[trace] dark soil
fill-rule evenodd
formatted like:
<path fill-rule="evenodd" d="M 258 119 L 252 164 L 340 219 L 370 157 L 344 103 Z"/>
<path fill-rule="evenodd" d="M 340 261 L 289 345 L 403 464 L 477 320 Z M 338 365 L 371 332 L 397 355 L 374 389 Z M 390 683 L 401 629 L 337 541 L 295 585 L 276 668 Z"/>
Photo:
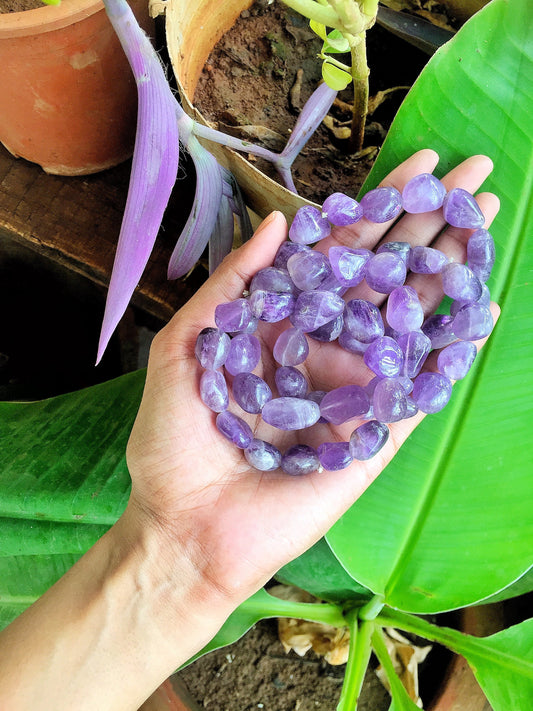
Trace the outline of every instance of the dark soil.
<path fill-rule="evenodd" d="M 203 114 L 219 128 L 229 133 L 240 135 L 239 126 L 266 127 L 277 134 L 267 146 L 277 151 L 284 145 L 303 105 L 321 79 L 321 62 L 316 57 L 322 43 L 310 30 L 306 19 L 294 13 L 277 2 L 270 4 L 262 0 L 243 13 L 230 31 L 224 35 L 209 58 L 195 94 L 195 103 Z M 373 163 L 394 116 L 407 92 L 405 88 L 392 91 L 368 118 L 363 155 L 348 156 L 339 148 L 339 142 L 324 125 L 320 126 L 295 162 L 293 173 L 298 191 L 305 197 L 319 202 L 336 190 L 356 195 Z M 427 55 L 376 25 L 367 34 L 367 51 L 370 70 L 370 95 L 395 87 L 410 87 L 428 60 Z M 331 113 L 338 122 L 349 122 L 350 114 L 343 109 L 334 107 Z M 300 68 L 303 76 L 298 98 L 290 97 Z M 257 161 L 256 165 L 272 177 L 276 177 L 268 163 Z M 340 94 L 341 100 L 350 101 L 348 90 Z"/>
<path fill-rule="evenodd" d="M 260 709 L 264 711 L 334 711 L 339 699 L 346 665 L 332 666 L 310 651 L 302 659 L 292 651 L 286 655 L 277 635 L 277 623 L 273 620 L 264 620 L 259 623 L 237 642 L 207 655 L 182 671 L 178 675 L 200 707 L 220 711 L 250 711 Z M 390 697 L 373 671 L 368 669 L 357 711 L 387 711 L 390 705 Z"/>
<path fill-rule="evenodd" d="M 45 6 L 41 0 L 0 0 L 0 14 L 18 12 L 34 9 Z"/>

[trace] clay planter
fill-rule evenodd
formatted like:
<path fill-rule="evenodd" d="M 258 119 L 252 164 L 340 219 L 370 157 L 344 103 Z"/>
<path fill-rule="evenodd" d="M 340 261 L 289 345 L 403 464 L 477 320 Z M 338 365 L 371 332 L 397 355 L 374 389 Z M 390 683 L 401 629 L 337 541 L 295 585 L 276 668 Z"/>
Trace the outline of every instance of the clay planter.
<path fill-rule="evenodd" d="M 0 65 L 2 69 L 2 90 L 0 94 L 0 141 L 13 154 L 39 164 L 50 174 L 77 175 L 93 173 L 118 164 L 132 154 L 135 133 L 137 97 L 135 83 L 126 58 L 106 14 L 101 0 L 63 0 L 59 6 L 44 6 L 38 9 L 0 15 Z M 153 25 L 148 16 L 147 0 L 129 0 L 140 23 L 148 33 Z"/>
<path fill-rule="evenodd" d="M 222 35 L 230 29 L 242 11 L 247 9 L 253 4 L 253 0 L 226 0 L 223 4 L 218 0 L 167 0 L 165 7 L 167 44 L 183 107 L 188 114 L 201 123 L 207 123 L 203 116 L 193 105 L 194 93 L 204 65 L 210 53 Z M 205 146 L 215 155 L 217 159 L 233 173 L 239 184 L 249 207 L 263 218 L 274 209 L 281 210 L 290 221 L 299 207 L 305 204 L 313 204 L 291 192 L 268 177 L 252 165 L 241 155 L 234 151 L 210 142 L 205 142 Z"/>

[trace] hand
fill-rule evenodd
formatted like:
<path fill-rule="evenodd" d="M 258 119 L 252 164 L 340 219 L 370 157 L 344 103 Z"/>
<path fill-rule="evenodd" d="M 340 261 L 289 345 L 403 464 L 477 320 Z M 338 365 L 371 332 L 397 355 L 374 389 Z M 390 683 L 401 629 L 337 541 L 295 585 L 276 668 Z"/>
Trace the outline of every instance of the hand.
<path fill-rule="evenodd" d="M 199 399 L 199 379 L 202 371 L 194 356 L 195 339 L 202 328 L 213 325 L 216 304 L 240 297 L 256 271 L 272 264 L 277 249 L 286 238 L 287 228 L 281 213 L 273 213 L 263 222 L 250 242 L 230 255 L 208 281 L 155 338 L 151 352 L 145 392 L 128 448 L 128 462 L 133 482 L 131 507 L 142 514 L 142 520 L 162 529 L 171 549 L 188 551 L 194 565 L 202 569 L 206 581 L 236 604 L 260 587 L 284 564 L 293 559 L 319 539 L 380 473 L 422 418 L 424 414 L 390 425 L 390 439 L 378 455 L 366 462 L 355 462 L 345 470 L 292 477 L 280 471 L 261 473 L 249 466 L 240 450 L 226 440 L 215 427 L 215 416 Z M 325 253 L 335 244 L 374 249 L 382 241 L 401 240 L 416 245 L 434 245 L 456 261 L 465 261 L 468 231 L 451 228 L 440 234 L 445 224 L 440 211 L 418 215 L 404 215 L 391 229 L 391 224 L 373 224 L 364 219 L 350 227 L 336 228 L 316 248 Z M 336 344 L 321 344 L 310 339 L 310 354 L 302 368 L 312 390 L 328 390 L 351 383 L 366 384 L 373 376 L 360 358 L 344 351 Z M 347 440 L 357 425 L 353 420 L 340 426 L 316 425 L 311 432 L 282 432 L 265 424 L 259 416 L 247 415 L 231 404 L 230 409 L 247 420 L 257 437 L 274 443 L 282 452 L 295 442 L 317 445 L 324 441 Z M 448 189 L 460 186 L 474 193 L 493 168 L 489 158 L 476 156 L 465 161 L 442 179 Z M 394 170 L 382 183 L 401 189 L 411 177 L 434 169 L 439 158 L 432 150 L 422 150 Z M 276 365 L 272 357 L 272 345 L 287 323 L 260 324 L 257 334 L 262 344 L 262 360 L 255 372 L 273 385 Z M 442 298 L 440 278 L 412 274 L 406 281 L 417 289 L 426 315 L 432 314 Z M 382 306 L 387 297 L 372 291 L 363 283 L 347 292 L 345 299 L 364 298 Z M 495 195 L 486 193 L 476 196 L 489 226 L 500 206 Z M 498 308 L 492 304 L 493 316 L 497 318 Z"/>

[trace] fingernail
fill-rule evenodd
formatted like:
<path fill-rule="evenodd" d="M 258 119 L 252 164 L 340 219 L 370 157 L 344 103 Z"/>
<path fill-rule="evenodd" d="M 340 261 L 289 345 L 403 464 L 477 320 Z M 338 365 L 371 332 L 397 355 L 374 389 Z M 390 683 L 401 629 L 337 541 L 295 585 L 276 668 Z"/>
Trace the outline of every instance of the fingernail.
<path fill-rule="evenodd" d="M 274 222 L 278 217 L 278 216 L 282 214 L 280 211 L 273 211 L 260 223 L 258 227 L 254 233 L 254 237 L 258 235 L 261 232 L 268 226 Z"/>

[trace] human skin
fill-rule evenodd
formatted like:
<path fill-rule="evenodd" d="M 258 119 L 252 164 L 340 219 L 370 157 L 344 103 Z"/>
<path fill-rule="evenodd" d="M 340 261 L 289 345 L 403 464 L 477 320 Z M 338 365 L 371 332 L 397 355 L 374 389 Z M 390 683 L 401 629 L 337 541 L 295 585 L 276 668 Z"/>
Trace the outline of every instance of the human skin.
<path fill-rule="evenodd" d="M 279 568 L 313 545 L 376 478 L 423 417 L 423 413 L 390 426 L 390 437 L 381 452 L 368 462 L 355 462 L 345 470 L 292 477 L 280 472 L 259 472 L 248 465 L 240 450 L 223 438 L 215 426 L 215 416 L 199 399 L 199 379 L 202 371 L 193 354 L 198 331 L 213 324 L 216 305 L 240 297 L 256 271 L 272 264 L 276 251 L 288 234 L 283 215 L 275 212 L 260 225 L 251 241 L 230 255 L 204 285 L 155 338 L 151 350 L 144 394 L 126 451 L 132 482 L 131 496 L 124 515 L 68 573 L 0 635 L 0 707 L 14 711 L 74 709 L 78 711 L 135 710 L 177 668 L 209 641 L 236 607 L 271 578 Z M 337 228 L 316 247 L 325 253 L 334 243 L 373 249 L 383 240 L 400 240 L 439 248 L 456 261 L 465 261 L 468 231 L 444 227 L 441 211 L 419 215 L 404 215 L 394 226 L 363 221 L 349 227 Z M 302 368 L 312 390 L 327 390 L 351 383 L 366 384 L 373 376 L 359 358 L 333 345 L 310 341 L 310 354 Z M 269 440 L 283 451 L 293 443 L 348 440 L 355 424 L 317 425 L 312 434 L 277 431 L 252 415 L 246 417 L 257 438 Z M 443 180 L 447 188 L 461 187 L 475 193 L 493 168 L 490 159 L 476 155 L 455 168 Z M 434 169 L 439 157 L 431 150 L 422 150 L 395 169 L 382 183 L 401 189 L 411 177 Z M 272 383 L 275 367 L 271 348 L 285 324 L 260 324 L 257 334 L 262 343 L 263 359 L 255 372 Z M 418 289 L 426 315 L 433 312 L 443 296 L 440 279 L 410 274 L 407 282 Z M 499 208 L 498 198 L 488 192 L 476 195 L 488 227 Z M 382 306 L 387 297 L 371 291 L 364 283 L 350 290 L 344 298 L 367 298 Z M 490 305 L 496 319 L 498 306 Z"/>

